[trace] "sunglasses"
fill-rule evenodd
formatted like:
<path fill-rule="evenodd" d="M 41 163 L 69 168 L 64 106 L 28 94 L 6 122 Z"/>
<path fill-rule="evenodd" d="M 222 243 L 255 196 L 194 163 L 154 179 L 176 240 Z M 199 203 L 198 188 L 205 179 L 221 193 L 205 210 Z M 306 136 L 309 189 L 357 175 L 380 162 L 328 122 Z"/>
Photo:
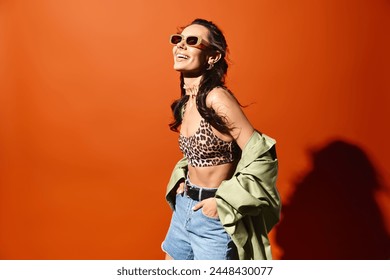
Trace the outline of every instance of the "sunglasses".
<path fill-rule="evenodd" d="M 170 36 L 170 42 L 172 45 L 176 45 L 182 41 L 183 40 L 185 40 L 185 44 L 192 47 L 198 47 L 202 46 L 206 47 L 210 46 L 210 44 L 198 36 L 188 36 L 186 37 L 180 34 L 174 34 Z"/>

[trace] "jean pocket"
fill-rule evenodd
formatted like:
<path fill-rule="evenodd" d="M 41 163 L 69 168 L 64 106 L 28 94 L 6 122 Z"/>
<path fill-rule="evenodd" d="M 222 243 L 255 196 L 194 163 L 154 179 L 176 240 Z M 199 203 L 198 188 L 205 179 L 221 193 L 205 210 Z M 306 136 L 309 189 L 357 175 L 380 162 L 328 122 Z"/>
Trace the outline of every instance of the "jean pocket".
<path fill-rule="evenodd" d="M 201 208 L 200 211 L 202 216 L 208 219 L 214 220 L 217 221 L 221 220 L 219 218 L 219 216 L 215 216 L 215 217 L 207 215 L 208 214 L 205 214 L 203 210 L 205 209 L 203 208 Z"/>

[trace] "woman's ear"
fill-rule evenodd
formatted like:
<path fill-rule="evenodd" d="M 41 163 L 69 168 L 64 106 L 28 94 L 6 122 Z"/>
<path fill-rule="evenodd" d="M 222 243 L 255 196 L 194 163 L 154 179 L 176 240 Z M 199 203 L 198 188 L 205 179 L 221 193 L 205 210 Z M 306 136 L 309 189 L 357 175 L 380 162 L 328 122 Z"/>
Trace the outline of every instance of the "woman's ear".
<path fill-rule="evenodd" d="M 213 65 L 218 62 L 221 58 L 222 56 L 220 52 L 219 51 L 215 51 L 214 53 L 210 55 L 208 59 L 208 63 L 209 65 Z"/>

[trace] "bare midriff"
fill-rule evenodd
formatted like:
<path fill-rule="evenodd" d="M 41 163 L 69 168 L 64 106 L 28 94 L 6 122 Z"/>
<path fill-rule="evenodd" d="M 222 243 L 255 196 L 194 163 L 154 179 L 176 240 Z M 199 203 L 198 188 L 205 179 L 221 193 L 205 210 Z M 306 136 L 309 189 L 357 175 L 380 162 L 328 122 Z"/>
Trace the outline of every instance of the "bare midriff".
<path fill-rule="evenodd" d="M 191 183 L 196 185 L 200 187 L 209 188 L 218 188 L 222 182 L 222 181 L 230 179 L 234 173 L 236 165 L 236 162 L 228 163 L 214 166 L 204 167 L 194 167 L 190 165 L 188 167 L 189 176 Z"/>

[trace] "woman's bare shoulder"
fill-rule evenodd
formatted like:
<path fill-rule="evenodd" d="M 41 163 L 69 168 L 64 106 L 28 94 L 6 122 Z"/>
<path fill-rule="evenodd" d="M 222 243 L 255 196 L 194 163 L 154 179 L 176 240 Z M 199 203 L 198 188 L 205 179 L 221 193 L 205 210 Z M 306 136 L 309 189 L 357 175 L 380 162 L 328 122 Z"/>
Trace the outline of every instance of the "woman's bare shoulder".
<path fill-rule="evenodd" d="M 209 92 L 209 98 L 207 106 L 208 106 L 215 110 L 216 113 L 223 118 L 226 123 L 230 128 L 230 134 L 242 149 L 252 134 L 254 129 L 242 110 L 242 109 L 236 98 L 234 96 L 230 91 L 222 87 L 218 87 Z"/>
<path fill-rule="evenodd" d="M 206 102 L 207 106 L 216 109 L 215 106 L 219 104 L 219 105 L 226 106 L 239 106 L 239 104 L 237 100 L 231 91 L 226 88 L 222 87 L 216 87 L 210 91 L 207 97 Z"/>

